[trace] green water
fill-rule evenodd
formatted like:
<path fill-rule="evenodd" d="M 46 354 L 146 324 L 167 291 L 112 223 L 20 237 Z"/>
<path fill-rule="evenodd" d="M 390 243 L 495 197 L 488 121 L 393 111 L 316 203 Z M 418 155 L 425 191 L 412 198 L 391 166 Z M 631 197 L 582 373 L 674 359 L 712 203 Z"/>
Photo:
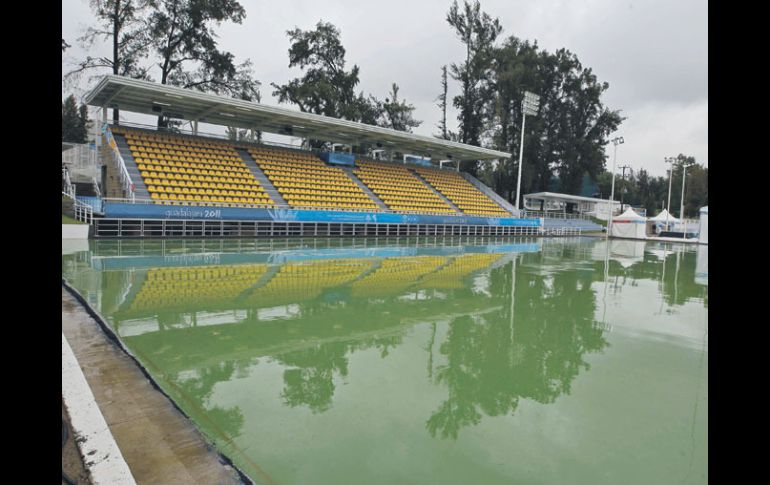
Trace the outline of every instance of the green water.
<path fill-rule="evenodd" d="M 708 384 L 708 247 L 592 239 L 456 239 L 380 240 L 89 241 L 90 247 L 69 249 L 63 256 L 63 273 L 106 320 L 157 381 L 218 448 L 259 484 L 707 484 Z"/>

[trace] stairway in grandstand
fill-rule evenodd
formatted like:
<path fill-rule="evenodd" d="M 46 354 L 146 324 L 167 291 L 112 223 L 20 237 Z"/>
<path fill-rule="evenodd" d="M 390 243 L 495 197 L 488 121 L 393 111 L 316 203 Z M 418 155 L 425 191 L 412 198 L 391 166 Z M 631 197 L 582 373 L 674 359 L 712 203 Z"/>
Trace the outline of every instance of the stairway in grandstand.
<path fill-rule="evenodd" d="M 447 202 L 428 187 L 403 165 L 392 163 L 357 160 L 357 165 L 353 172 L 357 177 L 393 211 L 402 212 L 417 212 L 456 215 L 457 211 L 450 206 Z"/>
<path fill-rule="evenodd" d="M 494 201 L 504 209 L 514 215 L 518 215 L 518 213 L 514 206 L 490 188 L 470 174 L 466 172 L 460 172 L 460 175 L 467 180 L 488 197 Z"/>
<path fill-rule="evenodd" d="M 140 199 L 150 199 L 150 194 L 130 149 L 123 134 L 118 134 L 112 133 L 118 147 L 119 152 L 125 164 L 127 171 L 130 176 L 135 188 L 135 198 Z"/>
<path fill-rule="evenodd" d="M 379 206 L 340 168 L 327 165 L 314 153 L 288 150 L 270 147 L 249 148 L 249 153 L 270 181 L 278 190 L 290 206 L 301 208 L 319 208 L 323 209 L 375 211 Z"/>
<path fill-rule="evenodd" d="M 410 169 L 414 176 L 422 182 L 431 190 L 438 196 L 447 204 L 459 213 L 462 213 L 462 210 L 443 194 L 434 187 L 423 177 L 419 173 L 413 169 Z"/>
<path fill-rule="evenodd" d="M 377 205 L 382 209 L 388 210 L 388 206 L 368 187 L 357 177 L 353 171 L 353 167 L 340 167 Z"/>
<path fill-rule="evenodd" d="M 506 210 L 479 190 L 476 186 L 461 176 L 458 172 L 429 167 L 418 166 L 413 169 L 429 184 L 453 203 L 465 214 L 486 217 L 508 217 L 512 214 Z"/>
<path fill-rule="evenodd" d="M 288 205 L 277 189 L 270 181 L 266 175 L 264 174 L 248 151 L 242 148 L 236 148 L 236 152 L 239 154 L 253 174 L 265 190 L 272 200 L 281 205 Z"/>

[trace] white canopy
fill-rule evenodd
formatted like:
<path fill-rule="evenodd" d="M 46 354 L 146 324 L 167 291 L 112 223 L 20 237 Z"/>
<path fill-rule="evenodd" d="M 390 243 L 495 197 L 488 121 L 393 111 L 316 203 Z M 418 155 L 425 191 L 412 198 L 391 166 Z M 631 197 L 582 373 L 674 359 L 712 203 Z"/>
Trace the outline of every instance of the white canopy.
<path fill-rule="evenodd" d="M 668 215 L 668 223 L 678 223 L 679 219 L 670 214 L 665 208 L 657 215 L 649 219 L 650 221 L 661 222 L 666 222 Z"/>
<path fill-rule="evenodd" d="M 625 211 L 625 212 L 618 216 L 613 218 L 613 221 L 646 221 L 646 218 L 639 215 L 634 211 L 630 208 Z"/>
<path fill-rule="evenodd" d="M 622 214 L 614 218 L 613 219 L 611 231 L 611 236 L 614 237 L 638 239 L 646 239 L 646 218 L 640 216 L 630 208 Z"/>

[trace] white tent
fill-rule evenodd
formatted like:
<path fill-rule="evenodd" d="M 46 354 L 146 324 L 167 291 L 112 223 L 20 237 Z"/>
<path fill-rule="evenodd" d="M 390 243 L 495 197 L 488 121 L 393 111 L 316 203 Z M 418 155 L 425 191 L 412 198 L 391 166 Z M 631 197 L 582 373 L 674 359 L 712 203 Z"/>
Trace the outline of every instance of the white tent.
<path fill-rule="evenodd" d="M 668 222 L 669 230 L 673 230 L 680 220 L 675 217 L 671 214 L 664 208 L 658 215 L 649 219 L 650 222 L 653 222 L 656 229 L 655 232 L 656 234 L 664 230 L 665 230 L 667 221 L 666 220 L 668 217 Z"/>
<path fill-rule="evenodd" d="M 708 244 L 708 206 L 700 208 L 699 240 L 699 243 Z"/>
<path fill-rule="evenodd" d="M 630 208 L 622 214 L 612 219 L 612 223 L 611 236 L 614 237 L 640 239 L 646 239 L 646 218 L 640 216 Z"/>
<path fill-rule="evenodd" d="M 677 223 L 680 221 L 676 217 L 671 214 L 664 208 L 658 215 L 649 219 L 651 221 L 662 222 L 666 222 L 666 218 L 668 217 L 668 223 Z"/>

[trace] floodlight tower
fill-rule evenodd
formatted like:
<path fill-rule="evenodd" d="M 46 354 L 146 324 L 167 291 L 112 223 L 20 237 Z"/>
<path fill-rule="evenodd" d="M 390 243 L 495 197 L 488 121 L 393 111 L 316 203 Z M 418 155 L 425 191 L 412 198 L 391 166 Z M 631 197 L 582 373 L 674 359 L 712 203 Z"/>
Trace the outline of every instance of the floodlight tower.
<path fill-rule="evenodd" d="M 525 123 L 527 115 L 536 116 L 539 108 L 539 104 L 540 96 L 530 92 L 526 91 L 522 103 L 522 114 L 523 112 L 519 163 L 518 168 L 517 183 L 515 209 L 519 212 L 519 201 L 522 199 L 520 193 L 523 153 L 524 133 Z"/>
<path fill-rule="evenodd" d="M 611 234 L 613 217 L 613 208 L 614 196 L 616 164 L 617 146 L 624 143 L 624 137 L 617 137 L 609 141 L 613 142 L 614 149 L 612 175 L 611 192 L 609 203 L 609 218 L 607 232 L 607 238 Z"/>

